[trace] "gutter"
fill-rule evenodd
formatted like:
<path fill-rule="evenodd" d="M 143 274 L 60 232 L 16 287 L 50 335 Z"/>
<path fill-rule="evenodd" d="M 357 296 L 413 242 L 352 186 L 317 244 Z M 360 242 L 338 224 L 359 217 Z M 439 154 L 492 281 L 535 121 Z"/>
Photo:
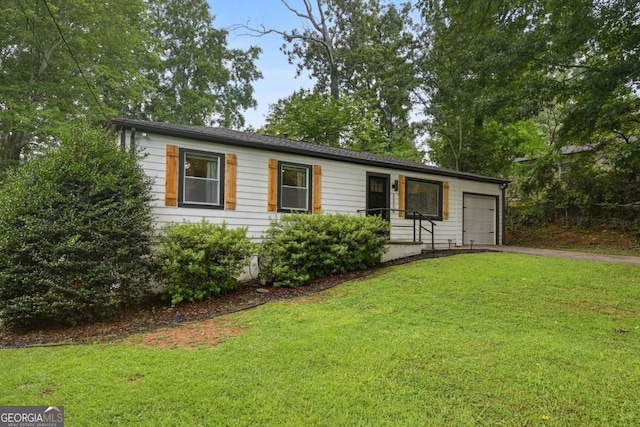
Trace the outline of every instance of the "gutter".
<path fill-rule="evenodd" d="M 329 147 L 287 139 L 236 131 L 225 131 L 244 135 L 246 139 L 231 135 L 218 135 L 201 131 L 202 127 L 187 127 L 183 125 L 172 125 L 168 123 L 162 123 L 138 121 L 133 121 L 125 119 L 115 119 L 110 122 L 112 133 L 123 128 L 183 138 L 194 139 L 205 142 L 214 142 L 233 146 L 250 148 L 268 151 L 302 155 L 344 162 L 389 168 L 465 179 L 474 181 L 500 184 L 509 184 L 509 180 L 472 174 L 434 167 L 415 162 L 415 164 L 405 163 L 398 159 L 385 158 L 381 155 L 372 155 L 378 158 L 364 158 L 357 154 L 362 152 L 333 147 Z M 317 149 L 310 149 L 296 144 L 307 144 L 311 147 L 325 148 L 327 150 Z M 335 152 L 339 150 L 355 153 L 353 156 Z M 259 141 L 259 138 L 269 138 L 272 142 Z"/>

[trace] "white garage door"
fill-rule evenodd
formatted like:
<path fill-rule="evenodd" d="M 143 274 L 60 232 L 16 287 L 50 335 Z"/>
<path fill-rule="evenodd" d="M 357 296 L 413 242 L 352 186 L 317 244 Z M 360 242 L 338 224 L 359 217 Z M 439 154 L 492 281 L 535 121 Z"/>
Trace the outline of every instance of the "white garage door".
<path fill-rule="evenodd" d="M 497 201 L 496 197 L 479 195 L 465 194 L 463 198 L 464 213 L 463 218 L 463 241 L 464 245 L 470 245 L 473 239 L 475 245 L 496 245 L 496 232 L 497 212 L 496 205 Z"/>

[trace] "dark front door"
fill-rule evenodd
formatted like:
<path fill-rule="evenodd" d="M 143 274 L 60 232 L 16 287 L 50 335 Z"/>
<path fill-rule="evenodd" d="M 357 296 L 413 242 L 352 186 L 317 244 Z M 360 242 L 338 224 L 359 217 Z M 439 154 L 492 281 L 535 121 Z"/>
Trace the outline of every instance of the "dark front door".
<path fill-rule="evenodd" d="M 368 173 L 367 176 L 367 215 L 378 215 L 383 217 L 384 219 L 389 220 L 389 213 L 388 208 L 390 207 L 389 198 L 390 193 L 389 188 L 390 179 L 389 175 Z"/>

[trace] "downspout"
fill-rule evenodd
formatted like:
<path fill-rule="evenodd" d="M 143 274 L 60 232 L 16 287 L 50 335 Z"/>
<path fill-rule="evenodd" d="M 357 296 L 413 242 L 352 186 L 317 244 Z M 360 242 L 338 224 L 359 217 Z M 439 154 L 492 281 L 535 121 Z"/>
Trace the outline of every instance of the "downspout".
<path fill-rule="evenodd" d="M 120 129 L 122 130 L 120 137 L 120 147 L 122 151 L 124 151 L 126 147 L 126 132 L 124 129 Z M 116 129 L 114 133 L 118 131 Z"/>
<path fill-rule="evenodd" d="M 130 145 L 129 149 L 133 151 L 134 149 L 135 151 L 135 144 L 136 128 L 134 127 L 131 128 L 130 139 Z"/>
<path fill-rule="evenodd" d="M 509 183 L 504 183 L 499 185 L 499 187 L 502 191 L 502 240 L 501 238 L 502 242 L 503 245 L 507 245 L 508 243 L 506 239 L 506 205 L 507 207 L 506 200 L 506 190 L 508 186 Z"/>

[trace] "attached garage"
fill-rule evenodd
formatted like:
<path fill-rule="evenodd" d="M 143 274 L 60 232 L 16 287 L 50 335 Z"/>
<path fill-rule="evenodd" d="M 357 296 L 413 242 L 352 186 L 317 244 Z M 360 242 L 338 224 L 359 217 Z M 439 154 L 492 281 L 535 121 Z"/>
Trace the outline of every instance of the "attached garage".
<path fill-rule="evenodd" d="M 497 244 L 498 215 L 498 197 L 487 195 L 465 193 L 463 196 L 463 241 L 464 245 L 470 245 L 472 240 L 474 245 L 493 245 Z"/>

